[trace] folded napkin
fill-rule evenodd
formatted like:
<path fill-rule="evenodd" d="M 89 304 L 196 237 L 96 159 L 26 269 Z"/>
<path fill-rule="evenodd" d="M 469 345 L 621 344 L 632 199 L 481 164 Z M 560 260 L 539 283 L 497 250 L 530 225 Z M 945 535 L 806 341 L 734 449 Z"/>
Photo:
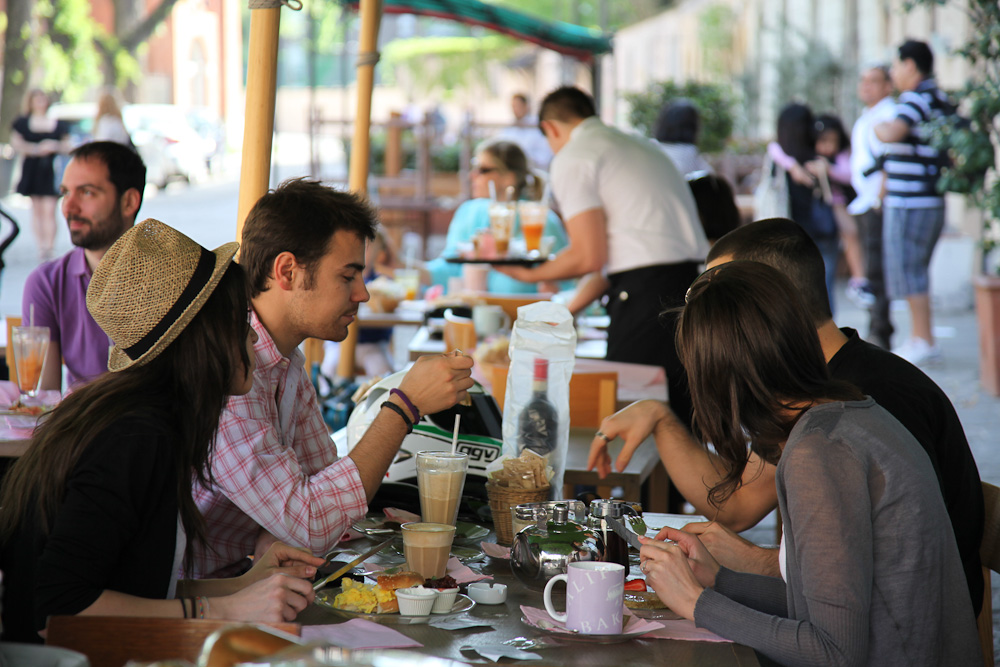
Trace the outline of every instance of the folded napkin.
<path fill-rule="evenodd" d="M 353 528 L 349 528 L 340 538 L 340 542 L 347 542 L 362 538 L 366 536 L 365 534 L 355 530 Z"/>
<path fill-rule="evenodd" d="M 488 542 L 481 542 L 481 548 L 486 555 L 492 558 L 505 559 L 510 559 L 511 555 L 511 548 Z"/>
<path fill-rule="evenodd" d="M 366 619 L 356 618 L 340 624 L 318 625 L 302 625 L 302 638 L 307 641 L 316 641 L 327 642 L 344 648 L 355 649 L 376 649 L 422 647 L 422 644 L 391 628 Z"/>
<path fill-rule="evenodd" d="M 520 606 L 525 619 L 530 625 L 542 629 L 559 630 L 570 633 L 564 622 L 558 621 L 553 618 L 544 610 L 524 605 Z M 643 619 L 633 615 L 623 606 L 625 615 L 622 634 L 629 634 L 645 632 L 644 637 L 649 633 L 663 629 L 663 622 Z"/>
<path fill-rule="evenodd" d="M 432 617 L 428 624 L 434 627 L 447 630 L 459 630 L 480 627 L 487 627 L 492 628 L 493 626 L 489 620 L 470 617 L 465 615 L 454 617 Z"/>
<path fill-rule="evenodd" d="M 401 523 L 414 522 L 421 522 L 421 515 L 398 508 L 386 507 L 383 511 L 385 516 L 387 519 Z"/>
<path fill-rule="evenodd" d="M 507 658 L 521 660 L 538 660 L 543 659 L 541 655 L 514 647 L 502 644 L 490 644 L 492 645 L 472 646 L 470 645 L 462 646 L 460 650 L 469 650 L 477 652 L 482 656 L 494 662 L 498 662 L 502 658 Z"/>
<path fill-rule="evenodd" d="M 702 628 L 698 628 L 693 621 L 685 619 L 661 620 L 655 621 L 663 625 L 662 629 L 649 632 L 641 636 L 644 638 L 667 639 L 690 641 L 724 642 L 731 641 Z"/>
<path fill-rule="evenodd" d="M 452 556 L 449 560 L 447 564 L 446 574 L 455 579 L 457 583 L 463 584 L 486 580 L 493 580 L 492 576 L 475 572 L 467 566 L 462 564 L 457 557 Z"/>

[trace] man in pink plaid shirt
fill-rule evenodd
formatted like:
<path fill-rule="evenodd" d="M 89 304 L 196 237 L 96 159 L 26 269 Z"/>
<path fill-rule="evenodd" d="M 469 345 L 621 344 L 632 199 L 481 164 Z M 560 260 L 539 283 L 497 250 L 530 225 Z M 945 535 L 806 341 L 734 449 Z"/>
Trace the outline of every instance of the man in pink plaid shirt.
<path fill-rule="evenodd" d="M 410 427 L 422 414 L 440 412 L 461 400 L 472 385 L 472 359 L 464 355 L 424 357 L 417 361 L 398 386 L 405 398 L 393 394 L 365 435 L 346 458 L 338 459 L 298 346 L 307 338 L 343 341 L 361 303 L 369 299 L 362 277 L 366 241 L 372 241 L 377 223 L 375 212 L 364 199 L 308 180 L 292 179 L 262 197 L 249 213 L 243 230 L 240 263 L 246 269 L 253 290 L 251 323 L 259 338 L 255 345 L 256 367 L 252 392 L 229 400 L 220 423 L 211 470 L 214 480 L 211 488 L 195 487 L 195 499 L 207 524 L 207 547 L 197 550 L 194 577 L 230 575 L 245 567 L 248 554 L 262 553 L 274 539 L 323 555 L 335 546 L 353 522 L 362 517 Z"/>

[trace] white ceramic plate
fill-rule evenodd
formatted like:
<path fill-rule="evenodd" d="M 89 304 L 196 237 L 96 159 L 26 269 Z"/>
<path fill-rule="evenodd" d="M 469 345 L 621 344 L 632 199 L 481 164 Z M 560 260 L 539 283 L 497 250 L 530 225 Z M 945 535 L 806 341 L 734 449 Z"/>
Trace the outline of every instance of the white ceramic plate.
<path fill-rule="evenodd" d="M 341 588 L 323 589 L 316 593 L 315 603 L 333 612 L 346 618 L 363 618 L 384 624 L 393 625 L 425 624 L 434 619 L 455 617 L 469 611 L 477 604 L 467 596 L 462 594 L 457 595 L 454 603 L 450 612 L 442 614 L 433 614 L 426 616 L 403 616 L 398 613 L 369 613 L 355 612 L 337 609 L 332 605 L 337 594 L 341 592 Z"/>

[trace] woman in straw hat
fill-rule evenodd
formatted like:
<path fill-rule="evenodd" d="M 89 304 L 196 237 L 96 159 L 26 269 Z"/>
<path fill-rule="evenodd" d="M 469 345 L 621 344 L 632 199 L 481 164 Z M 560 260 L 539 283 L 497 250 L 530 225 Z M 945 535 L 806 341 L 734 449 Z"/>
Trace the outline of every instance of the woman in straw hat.
<path fill-rule="evenodd" d="M 219 417 L 229 395 L 246 393 L 252 385 L 254 335 L 248 323 L 248 290 L 242 269 L 232 261 L 238 245 L 230 242 L 211 252 L 157 220 L 148 220 L 128 231 L 111 247 L 94 274 L 87 295 L 88 309 L 112 340 L 108 373 L 70 394 L 36 429 L 30 449 L 10 470 L 0 497 L 0 569 L 4 570 L 3 639 L 36 642 L 49 614 L 66 614 L 201 617 L 267 621 L 290 620 L 313 599 L 309 578 L 323 561 L 284 545 L 277 545 L 243 577 L 225 580 L 177 581 L 176 573 L 190 563 L 192 542 L 205 539 L 203 520 L 192 499 L 191 482 L 204 483 Z"/>

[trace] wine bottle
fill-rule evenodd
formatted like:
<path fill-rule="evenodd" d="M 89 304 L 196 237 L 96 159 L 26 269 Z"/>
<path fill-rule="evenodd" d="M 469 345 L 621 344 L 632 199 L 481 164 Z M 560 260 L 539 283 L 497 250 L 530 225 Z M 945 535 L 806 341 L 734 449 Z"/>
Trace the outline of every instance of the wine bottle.
<path fill-rule="evenodd" d="M 520 414 L 518 424 L 518 441 L 519 453 L 527 449 L 541 456 L 545 456 L 555 449 L 558 421 L 556 409 L 547 396 L 548 382 L 548 360 L 538 356 L 534 361 L 533 395 Z"/>

